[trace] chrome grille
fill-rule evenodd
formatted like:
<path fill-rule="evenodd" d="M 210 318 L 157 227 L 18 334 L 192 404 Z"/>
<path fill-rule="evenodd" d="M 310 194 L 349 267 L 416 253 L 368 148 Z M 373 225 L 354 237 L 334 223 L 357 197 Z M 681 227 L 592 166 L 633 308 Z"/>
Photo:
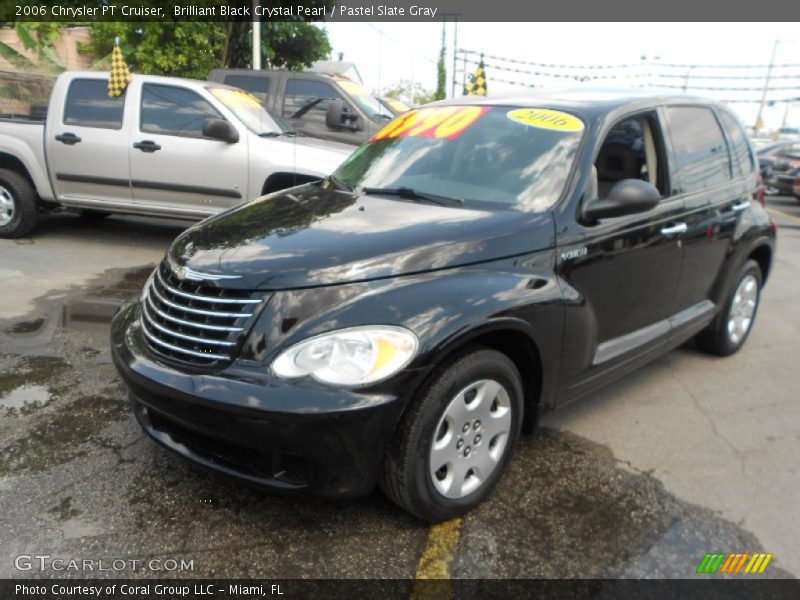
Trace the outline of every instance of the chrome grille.
<path fill-rule="evenodd" d="M 213 287 L 201 281 L 179 280 L 163 262 L 156 270 L 147 288 L 142 308 L 141 323 L 143 332 L 148 344 L 153 351 L 168 358 L 197 365 L 210 366 L 228 362 L 234 358 L 246 329 L 255 315 L 263 298 L 254 298 L 250 291 Z"/>

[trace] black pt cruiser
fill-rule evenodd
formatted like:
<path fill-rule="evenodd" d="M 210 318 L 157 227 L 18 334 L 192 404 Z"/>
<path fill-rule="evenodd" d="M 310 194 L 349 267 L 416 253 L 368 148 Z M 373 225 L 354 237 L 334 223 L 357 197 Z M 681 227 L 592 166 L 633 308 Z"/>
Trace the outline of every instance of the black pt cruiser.
<path fill-rule="evenodd" d="M 266 489 L 347 497 L 368 493 L 377 483 L 392 500 L 420 518 L 436 522 L 464 513 L 486 498 L 505 470 L 521 431 L 532 431 L 540 413 L 586 394 L 694 337 L 699 348 L 722 356 L 736 352 L 748 337 L 773 258 L 776 228 L 759 203 L 756 158 L 741 126 L 725 107 L 703 99 L 584 91 L 509 100 L 468 98 L 423 107 L 398 117 L 352 154 L 331 177 L 251 201 L 191 227 L 177 238 L 137 299 L 121 307 L 112 325 L 113 358 L 128 388 L 139 423 L 154 440 L 191 461 Z"/>

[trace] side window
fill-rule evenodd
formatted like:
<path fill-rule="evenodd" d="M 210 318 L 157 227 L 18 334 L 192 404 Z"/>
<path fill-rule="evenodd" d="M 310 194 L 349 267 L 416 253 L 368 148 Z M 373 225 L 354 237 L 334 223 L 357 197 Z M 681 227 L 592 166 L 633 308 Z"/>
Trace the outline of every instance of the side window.
<path fill-rule="evenodd" d="M 108 81 L 104 79 L 75 79 L 70 83 L 65 104 L 63 119 L 64 124 L 88 127 L 118 129 L 122 128 L 124 102 L 125 94 L 115 98 L 109 97 L 107 89 Z"/>
<path fill-rule="evenodd" d="M 257 77 L 246 75 L 227 75 L 224 80 L 224 83 L 247 91 L 257 97 L 262 104 L 267 101 L 270 84 L 270 79 L 266 77 Z"/>
<path fill-rule="evenodd" d="M 719 113 L 723 124 L 728 134 L 730 145 L 730 150 L 734 171 L 734 175 L 739 176 L 752 173 L 755 169 L 755 163 L 748 140 L 741 126 L 735 118 L 724 110 Z"/>
<path fill-rule="evenodd" d="M 145 84 L 142 90 L 140 130 L 143 132 L 186 137 L 203 138 L 202 130 L 205 120 L 209 118 L 223 118 L 221 114 L 209 103 L 196 93 L 188 89 L 166 85 L 152 84 Z"/>
<path fill-rule="evenodd" d="M 341 96 L 332 85 L 324 82 L 304 79 L 287 79 L 284 96 L 283 117 L 290 117 L 297 112 L 311 103 L 316 102 L 303 116 L 304 118 L 324 123 L 329 101 L 335 99 L 341 99 Z"/>
<path fill-rule="evenodd" d="M 599 150 L 594 165 L 597 173 L 598 193 L 599 198 L 605 198 L 614 184 L 623 179 L 639 179 L 647 181 L 658 188 L 662 195 L 665 195 L 664 176 L 662 172 L 661 142 L 657 128 L 653 124 L 656 118 L 652 113 L 627 118 L 615 124 L 606 136 Z"/>
<path fill-rule="evenodd" d="M 677 187 L 684 193 L 699 191 L 725 182 L 730 179 L 730 161 L 725 141 L 717 119 L 709 108 L 701 107 L 667 107 L 666 111 L 668 124 L 675 151 L 675 171 Z"/>

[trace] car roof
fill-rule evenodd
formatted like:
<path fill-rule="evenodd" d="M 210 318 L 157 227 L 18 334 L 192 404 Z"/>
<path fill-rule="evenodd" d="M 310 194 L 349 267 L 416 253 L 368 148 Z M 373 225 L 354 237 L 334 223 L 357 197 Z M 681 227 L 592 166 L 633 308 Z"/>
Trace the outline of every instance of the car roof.
<path fill-rule="evenodd" d="M 710 99 L 688 95 L 660 92 L 656 90 L 583 87 L 580 88 L 537 90 L 529 94 L 504 96 L 463 96 L 434 103 L 432 105 L 470 105 L 531 107 L 560 108 L 597 116 L 602 113 L 608 113 L 627 106 L 656 106 L 662 104 L 694 104 L 706 106 L 719 106 L 718 102 Z"/>
<path fill-rule="evenodd" d="M 223 83 L 213 82 L 202 80 L 168 76 L 152 75 L 148 75 L 132 73 L 132 80 L 138 80 L 144 82 L 168 84 L 182 84 L 190 86 L 206 87 L 210 86 L 217 87 L 223 87 L 239 89 Z M 110 73 L 106 71 L 69 71 L 68 73 L 72 79 L 107 79 Z"/>

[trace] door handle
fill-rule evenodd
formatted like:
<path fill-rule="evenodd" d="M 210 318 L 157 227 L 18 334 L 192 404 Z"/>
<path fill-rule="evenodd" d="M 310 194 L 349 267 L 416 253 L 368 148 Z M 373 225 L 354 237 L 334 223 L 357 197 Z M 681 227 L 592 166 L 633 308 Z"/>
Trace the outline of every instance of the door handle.
<path fill-rule="evenodd" d="M 661 229 L 661 234 L 667 236 L 684 233 L 689 229 L 685 222 L 672 225 L 668 226 Z"/>
<path fill-rule="evenodd" d="M 55 135 L 55 140 L 68 145 L 73 145 L 81 142 L 81 138 L 70 132 L 66 133 Z"/>
<path fill-rule="evenodd" d="M 744 201 L 732 205 L 731 210 L 735 212 L 741 212 L 745 210 L 750 206 L 750 202 L 748 201 Z"/>
<path fill-rule="evenodd" d="M 140 150 L 144 152 L 151 153 L 157 151 L 161 149 L 160 145 L 150 140 L 146 140 L 142 141 L 133 143 L 133 147 Z"/>

